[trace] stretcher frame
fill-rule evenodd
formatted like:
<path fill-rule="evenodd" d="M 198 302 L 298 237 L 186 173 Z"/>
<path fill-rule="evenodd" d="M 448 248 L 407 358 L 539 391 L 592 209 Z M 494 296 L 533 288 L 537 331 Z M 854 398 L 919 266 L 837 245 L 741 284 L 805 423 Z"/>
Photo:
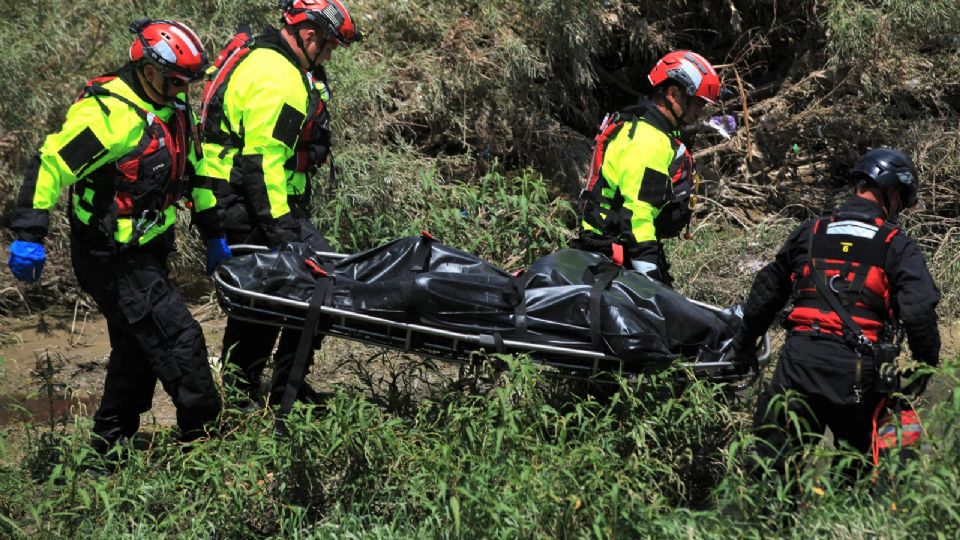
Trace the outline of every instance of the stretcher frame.
<path fill-rule="evenodd" d="M 413 323 L 401 322 L 328 306 L 321 306 L 322 324 L 317 324 L 312 333 L 332 336 L 357 342 L 462 365 L 474 364 L 486 357 L 485 353 L 526 354 L 536 363 L 553 368 L 562 375 L 578 378 L 597 379 L 610 375 L 629 376 L 650 368 L 651 364 L 625 360 L 591 349 L 589 343 L 573 341 L 567 346 L 534 343 L 500 338 L 495 335 L 478 333 L 472 334 Z M 237 288 L 225 282 L 218 271 L 213 276 L 220 305 L 230 317 L 254 323 L 303 330 L 310 303 Z M 681 366 L 690 370 L 697 376 L 743 388 L 755 381 L 771 356 L 770 334 L 764 334 L 757 348 L 758 368 L 745 370 L 728 359 L 729 352 L 719 360 L 702 360 L 703 351 L 694 359 L 677 358 Z M 235 245 L 230 248 L 235 254 L 267 250 L 261 246 Z M 319 258 L 334 261 L 345 259 L 349 255 L 329 252 L 317 252 Z M 694 304 L 713 311 L 721 311 L 718 307 L 690 299 Z"/>

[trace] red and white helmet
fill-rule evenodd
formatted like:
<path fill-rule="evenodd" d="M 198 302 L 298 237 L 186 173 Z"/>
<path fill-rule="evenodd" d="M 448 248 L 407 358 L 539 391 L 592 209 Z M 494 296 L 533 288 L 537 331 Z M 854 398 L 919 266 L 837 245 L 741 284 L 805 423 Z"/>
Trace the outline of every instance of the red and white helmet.
<path fill-rule="evenodd" d="M 352 43 L 362 39 L 362 35 L 356 27 L 352 17 L 347 10 L 345 5 L 338 0 L 279 0 L 279 6 L 282 12 L 282 21 L 288 25 L 294 25 L 306 21 L 312 22 L 321 28 L 330 38 L 335 40 L 342 46 L 348 46 Z"/>
<path fill-rule="evenodd" d="M 660 59 L 648 75 L 648 79 L 651 85 L 655 87 L 668 80 L 674 81 L 684 88 L 689 96 L 701 98 L 711 103 L 715 103 L 719 100 L 721 88 L 719 77 L 711 64 L 702 56 L 691 51 L 680 50 L 668 53 Z"/>
<path fill-rule="evenodd" d="M 207 57 L 201 41 L 189 27 L 177 21 L 141 19 L 130 24 L 130 31 L 137 36 L 129 50 L 130 60 L 135 63 L 148 62 L 159 68 L 165 77 L 191 81 L 202 77 L 207 66 Z"/>

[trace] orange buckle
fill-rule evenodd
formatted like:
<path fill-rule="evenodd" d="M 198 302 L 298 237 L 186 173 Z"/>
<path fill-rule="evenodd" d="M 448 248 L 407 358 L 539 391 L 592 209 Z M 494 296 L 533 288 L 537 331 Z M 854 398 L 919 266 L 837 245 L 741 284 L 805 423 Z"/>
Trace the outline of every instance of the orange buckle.
<path fill-rule="evenodd" d="M 624 250 L 622 245 L 614 242 L 611 246 L 612 252 L 612 256 L 613 262 L 617 265 L 622 267 L 624 262 Z"/>

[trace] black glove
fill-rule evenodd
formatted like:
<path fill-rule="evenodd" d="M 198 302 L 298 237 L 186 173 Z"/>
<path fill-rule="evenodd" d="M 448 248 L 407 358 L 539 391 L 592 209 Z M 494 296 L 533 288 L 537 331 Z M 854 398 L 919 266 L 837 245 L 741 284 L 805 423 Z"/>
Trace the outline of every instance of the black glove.
<path fill-rule="evenodd" d="M 915 374 L 907 385 L 902 388 L 901 392 L 906 396 L 912 399 L 918 398 L 924 392 L 931 377 L 932 377 L 932 373 L 928 372 L 922 372 L 918 374 Z M 911 376 L 905 373 L 905 377 L 909 377 Z"/>
<path fill-rule="evenodd" d="M 737 335 L 734 339 L 733 346 L 733 354 L 731 360 L 733 364 L 739 367 L 747 367 L 755 372 L 759 372 L 760 368 L 757 352 L 756 339 L 749 339 L 741 331 Z"/>

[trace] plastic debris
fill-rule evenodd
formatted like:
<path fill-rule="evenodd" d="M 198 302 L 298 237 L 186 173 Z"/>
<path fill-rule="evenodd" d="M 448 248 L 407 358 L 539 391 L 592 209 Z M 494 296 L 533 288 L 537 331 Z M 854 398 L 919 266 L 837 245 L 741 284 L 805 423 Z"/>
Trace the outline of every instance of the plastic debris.
<path fill-rule="evenodd" d="M 703 123 L 705 125 L 715 130 L 722 136 L 727 139 L 730 139 L 737 128 L 737 119 L 732 115 L 719 115 L 717 116 L 712 116 Z"/>

